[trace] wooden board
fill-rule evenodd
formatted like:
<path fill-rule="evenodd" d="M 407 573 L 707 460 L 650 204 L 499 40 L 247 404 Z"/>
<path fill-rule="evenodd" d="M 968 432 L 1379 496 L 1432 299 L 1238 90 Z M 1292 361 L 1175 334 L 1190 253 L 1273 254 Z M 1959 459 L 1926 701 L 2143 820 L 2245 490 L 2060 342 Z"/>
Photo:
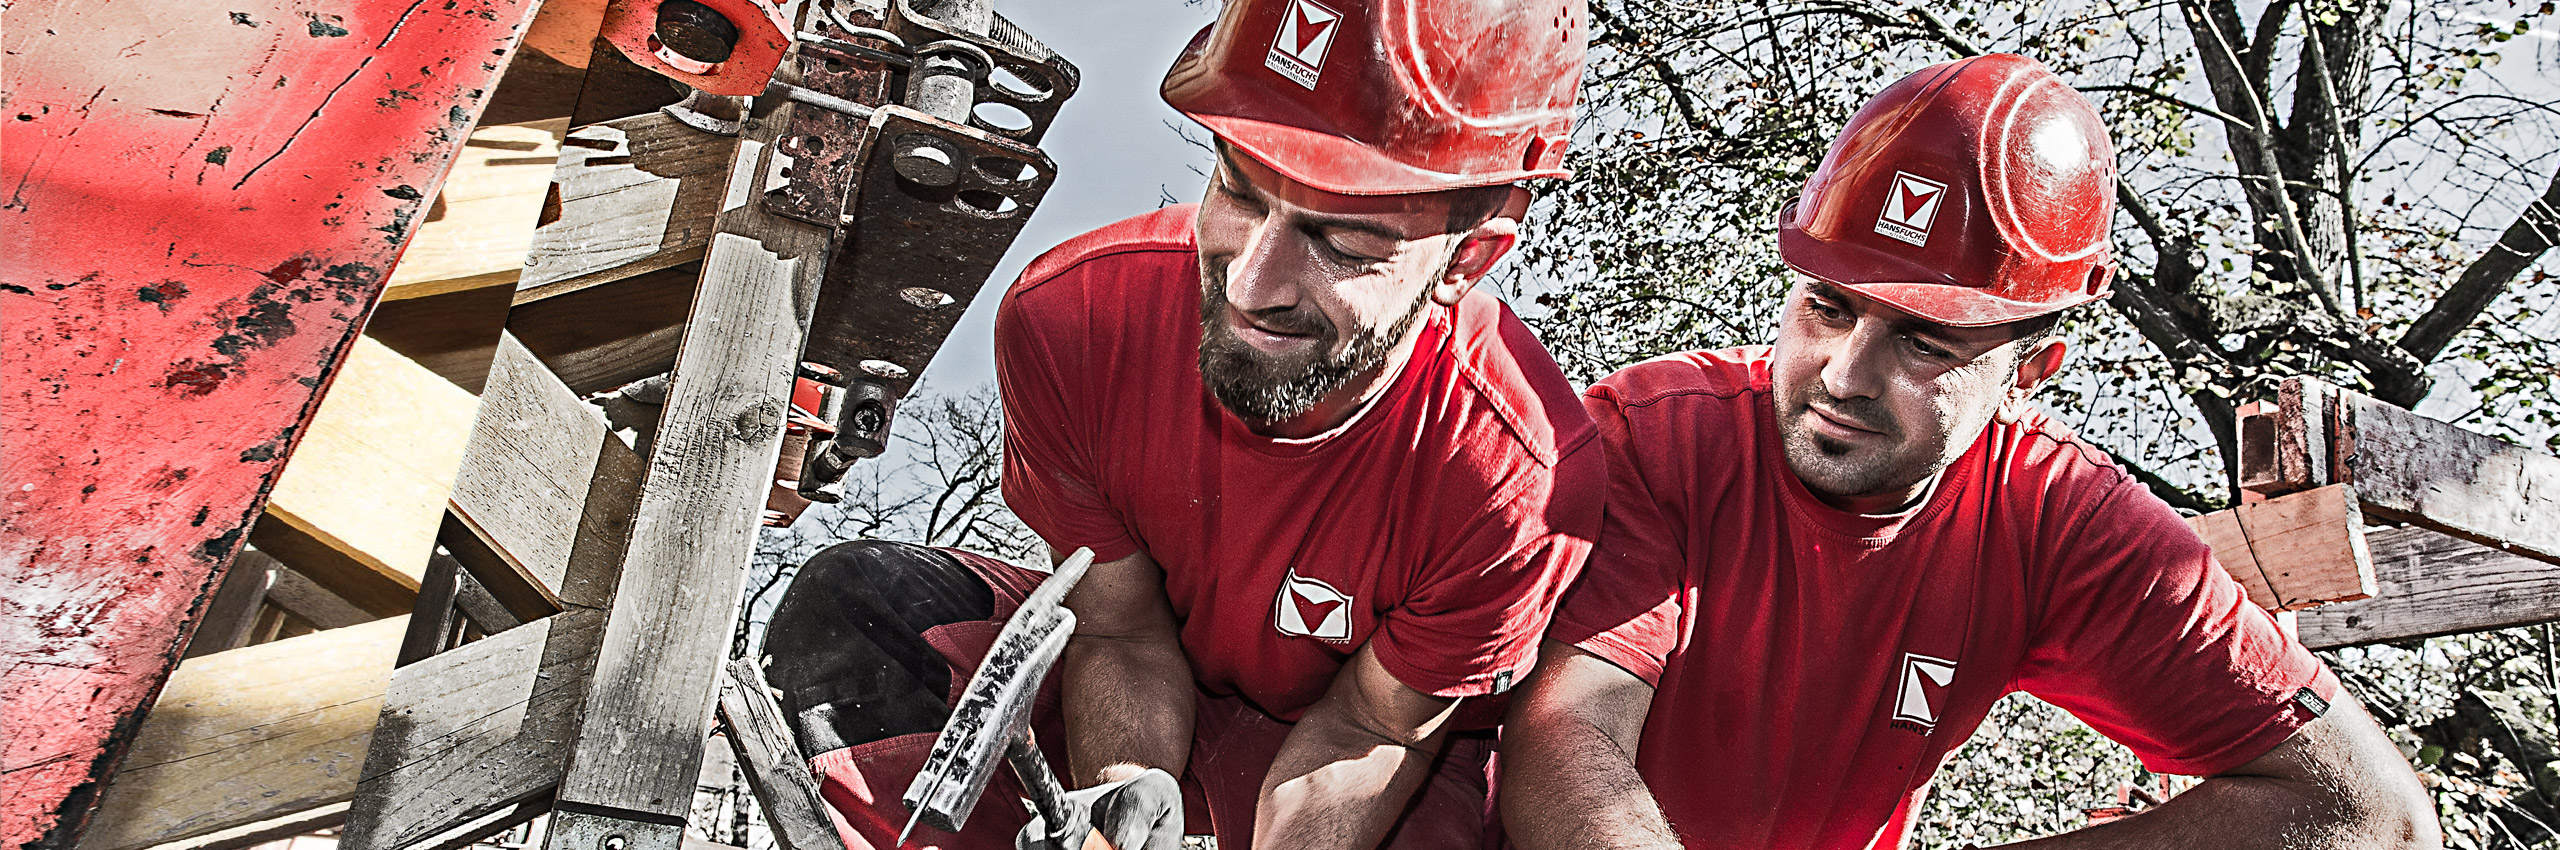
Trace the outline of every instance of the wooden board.
<path fill-rule="evenodd" d="M 700 263 L 688 263 L 525 303 L 512 309 L 507 330 L 544 361 L 572 390 L 587 395 L 610 391 L 630 382 L 671 371 L 697 285 Z"/>
<path fill-rule="evenodd" d="M 2415 526 L 2372 530 L 2368 537 L 2377 574 L 2378 592 L 2373 599 L 2329 605 L 2298 612 L 2298 630 L 2303 643 L 2315 649 L 2388 642 L 2530 624 L 2560 619 L 2560 566 Z"/>
<path fill-rule="evenodd" d="M 749 787 L 758 800 L 780 850 L 843 850 L 844 846 L 829 817 L 817 785 L 775 698 L 765 690 L 765 679 L 749 659 L 739 658 L 728 661 L 722 678 L 719 706 L 729 741 Z"/>
<path fill-rule="evenodd" d="M 467 456 L 451 492 L 453 513 L 493 548 L 518 582 L 557 605 L 558 591 L 580 529 L 577 522 L 602 455 L 615 447 L 628 452 L 607 430 L 600 410 L 580 400 L 512 336 L 503 336 L 494 357 L 480 416 L 471 428 Z M 483 576 L 493 584 L 505 582 L 505 577 Z"/>
<path fill-rule="evenodd" d="M 2411 522 L 2560 565 L 2560 457 L 2473 432 L 2357 393 L 2339 391 L 2336 404 L 2335 464 L 2341 480 L 2355 482 L 2366 512 L 2386 519 Z"/>
<path fill-rule="evenodd" d="M 299 449 L 279 479 L 266 507 L 269 515 L 326 546 L 325 552 L 275 552 L 288 564 L 350 598 L 365 595 L 372 585 L 388 582 L 413 592 L 425 569 L 479 401 L 470 394 L 373 339 L 360 337 L 346 359 L 342 374 L 313 419 Z"/>
<path fill-rule="evenodd" d="M 565 742 L 574 735 L 601 624 L 601 611 L 576 609 L 443 652 L 401 668 L 392 680 L 369 755 L 363 763 L 361 790 L 349 817 L 345 840 L 353 847 L 403 847 L 544 792 L 557 782 L 569 754 Z"/>
<path fill-rule="evenodd" d="M 682 820 L 690 805 L 693 784 L 758 525 L 759 508 L 774 469 L 798 352 L 826 259 L 827 231 L 767 214 L 756 201 L 779 166 L 762 156 L 772 133 L 785 122 L 775 118 L 742 142 L 684 339 L 615 600 L 570 772 L 562 783 L 549 848 L 579 850 L 581 837 L 624 834 L 631 850 L 679 850 Z"/>
<path fill-rule="evenodd" d="M 738 140 L 695 130 L 660 112 L 652 112 L 573 130 L 564 143 L 551 194 L 533 239 L 516 300 L 518 304 L 700 259 L 712 233 L 729 161 Z"/>
<path fill-rule="evenodd" d="M 2248 590 L 2252 602 L 2273 611 L 2294 611 L 2330 602 L 2368 598 L 2375 594 L 2376 579 L 2353 486 L 2335 485 L 2287 495 L 2186 520 L 2212 548 L 2219 564 Z"/>
<path fill-rule="evenodd" d="M 391 274 L 383 299 L 396 300 L 490 286 L 512 287 L 518 282 L 568 125 L 565 111 L 560 117 L 513 125 L 482 125 L 474 129 L 457 156 L 455 165 L 420 224 L 409 248 Z"/>
<path fill-rule="evenodd" d="M 188 659 L 179 666 L 135 739 L 133 750 L 105 794 L 82 850 L 129 850 L 199 836 L 349 799 L 381 706 L 405 620 L 396 618 Z"/>

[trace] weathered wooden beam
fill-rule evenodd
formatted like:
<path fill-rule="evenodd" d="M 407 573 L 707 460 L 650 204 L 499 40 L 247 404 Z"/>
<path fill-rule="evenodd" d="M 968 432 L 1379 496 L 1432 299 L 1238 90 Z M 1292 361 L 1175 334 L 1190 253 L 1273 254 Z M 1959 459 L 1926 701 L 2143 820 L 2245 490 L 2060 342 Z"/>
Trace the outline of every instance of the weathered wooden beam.
<path fill-rule="evenodd" d="M 2560 458 L 2436 420 L 2358 393 L 2336 391 L 2333 467 L 2339 480 L 2355 482 L 2366 512 L 2381 518 L 2412 523 L 2560 565 Z"/>
<path fill-rule="evenodd" d="M 8 718 L 8 744 L 0 758 L 0 847 L 69 848 L 131 741 L 130 732 L 175 665 L 197 611 L 262 508 L 394 263 L 537 6 L 532 0 L 456 0 L 450 4 L 287 0 L 145 0 L 132 4 L 26 3 L 10 9 L 0 90 L 9 93 L 0 182 L 13 187 L 0 211 L 1 432 L 6 434 L 7 493 L 0 514 L 0 658 L 0 717 Z"/>
<path fill-rule="evenodd" d="M 843 850 L 844 845 L 833 825 L 809 767 L 777 702 L 764 688 L 764 678 L 749 659 L 730 659 L 722 677 L 719 707 L 729 741 L 752 793 L 757 797 L 778 846 L 783 850 Z"/>
<path fill-rule="evenodd" d="M 477 420 L 471 428 L 466 457 L 450 495 L 453 514 L 494 551 L 506 572 L 480 576 L 500 597 L 535 593 L 557 608 L 561 583 L 582 528 L 579 519 L 600 469 L 637 478 L 638 459 L 609 432 L 598 409 L 582 401 L 510 335 L 501 339 Z"/>
<path fill-rule="evenodd" d="M 268 603 L 297 617 L 319 630 L 338 629 L 383 619 L 384 615 L 375 613 L 358 606 L 298 571 L 287 567 L 276 570 L 265 599 Z"/>
<path fill-rule="evenodd" d="M 694 130 L 662 112 L 653 112 L 574 129 L 565 142 L 540 227 L 534 231 L 515 303 L 521 304 L 700 259 L 710 241 L 729 164 L 739 140 Z"/>
<path fill-rule="evenodd" d="M 781 166 L 766 155 L 774 136 L 787 123 L 780 114 L 750 126 L 731 166 L 717 234 L 712 239 L 652 455 L 623 571 L 569 773 L 562 783 L 547 845 L 552 850 L 588 850 L 610 835 L 624 835 L 629 850 L 678 850 L 720 674 L 739 610 L 741 589 L 780 441 L 798 353 L 826 261 L 828 230 L 769 214 L 759 200 Z"/>
<path fill-rule="evenodd" d="M 102 797 L 95 824 L 79 846 L 84 850 L 131 850 L 214 833 L 348 800 L 392 674 L 392 660 L 406 622 L 395 618 L 192 658 L 179 665 L 138 734 L 128 759 Z"/>
<path fill-rule="evenodd" d="M 2367 535 L 2377 574 L 2378 593 L 2371 599 L 2322 606 L 2298 612 L 2299 635 L 2305 644 L 2315 649 L 2392 642 L 2560 620 L 2560 566 L 2411 525 L 2373 530 Z"/>
<path fill-rule="evenodd" d="M 544 794 L 557 783 L 567 761 L 602 624 L 601 611 L 579 608 L 442 652 L 399 669 L 392 679 L 362 772 L 344 840 L 356 848 L 402 848 L 495 811 Z"/>
<path fill-rule="evenodd" d="M 525 303 L 511 310 L 507 328 L 574 391 L 584 396 L 613 390 L 627 383 L 671 371 L 700 275 L 699 262 L 680 265 Z"/>
<path fill-rule="evenodd" d="M 2332 602 L 2367 598 L 2375 594 L 2376 579 L 2353 486 L 2334 485 L 2187 519 L 2212 548 L 2220 565 L 2246 588 L 2253 602 L 2272 611 L 2292 611 Z"/>

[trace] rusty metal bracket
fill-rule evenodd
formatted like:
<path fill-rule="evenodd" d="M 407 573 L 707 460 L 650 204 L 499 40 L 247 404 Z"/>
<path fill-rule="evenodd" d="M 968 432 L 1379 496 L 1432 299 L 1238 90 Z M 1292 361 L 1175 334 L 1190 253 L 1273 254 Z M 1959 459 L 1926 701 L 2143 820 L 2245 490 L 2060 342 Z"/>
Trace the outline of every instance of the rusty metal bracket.
<path fill-rule="evenodd" d="M 802 360 L 830 367 L 852 378 L 875 377 L 888 387 L 892 398 L 905 394 L 984 283 L 1054 179 L 1055 165 L 1039 149 L 974 128 L 957 127 L 903 107 L 885 106 L 875 111 L 863 147 L 868 155 L 858 173 L 857 211 L 839 231 Z M 950 166 L 937 175 L 894 162 L 917 149 L 933 150 Z"/>

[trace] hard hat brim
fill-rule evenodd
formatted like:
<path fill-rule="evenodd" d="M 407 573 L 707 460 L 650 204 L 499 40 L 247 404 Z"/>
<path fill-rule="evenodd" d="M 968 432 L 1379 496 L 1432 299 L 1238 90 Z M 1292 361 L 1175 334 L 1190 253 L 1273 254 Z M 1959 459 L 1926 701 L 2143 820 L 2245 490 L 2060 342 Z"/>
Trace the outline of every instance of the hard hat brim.
<path fill-rule="evenodd" d="M 1895 279 L 1916 270 L 1907 258 L 1888 256 L 1858 244 L 1820 240 L 1802 231 L 1795 225 L 1794 201 L 1781 214 L 1779 239 L 1781 260 L 1795 271 L 1872 299 L 1920 319 L 1952 327 L 1984 327 L 2039 317 L 2108 297 L 2112 288 L 2080 293 L 2063 300 L 2027 301 L 1996 296 L 1983 288 L 1946 281 Z"/>
<path fill-rule="evenodd" d="M 1327 192 L 1348 195 L 1380 195 L 1411 194 L 1516 183 L 1534 178 L 1569 178 L 1571 171 L 1560 168 L 1534 170 L 1526 169 L 1474 174 L 1454 174 L 1419 168 L 1384 155 L 1368 144 L 1339 134 L 1261 118 L 1186 108 L 1183 103 L 1174 106 L 1230 145 L 1288 178 Z"/>

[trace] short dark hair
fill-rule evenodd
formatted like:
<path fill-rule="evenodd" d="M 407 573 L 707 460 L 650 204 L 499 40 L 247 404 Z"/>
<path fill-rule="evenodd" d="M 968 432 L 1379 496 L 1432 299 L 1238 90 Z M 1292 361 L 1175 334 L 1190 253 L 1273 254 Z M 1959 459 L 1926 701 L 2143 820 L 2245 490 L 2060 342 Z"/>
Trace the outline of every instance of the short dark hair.
<path fill-rule="evenodd" d="M 1444 191 L 1450 198 L 1448 233 L 1462 233 L 1488 221 L 1500 212 L 1510 199 L 1512 187 L 1509 183 Z"/>

